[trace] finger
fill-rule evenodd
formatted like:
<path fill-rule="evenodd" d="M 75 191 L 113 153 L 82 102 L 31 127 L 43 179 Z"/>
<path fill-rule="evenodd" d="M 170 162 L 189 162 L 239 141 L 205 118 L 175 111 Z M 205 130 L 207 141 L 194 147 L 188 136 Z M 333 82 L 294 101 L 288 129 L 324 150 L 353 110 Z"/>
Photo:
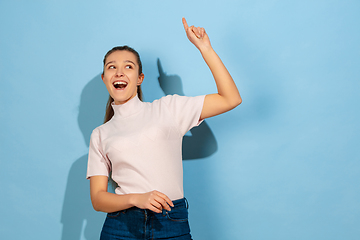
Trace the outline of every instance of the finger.
<path fill-rule="evenodd" d="M 159 197 L 155 198 L 155 201 L 159 202 L 157 203 L 161 205 L 161 208 L 168 210 L 166 211 L 171 211 L 171 209 L 169 205 L 163 197 L 157 196 Z"/>
<path fill-rule="evenodd" d="M 200 38 L 200 34 L 198 28 L 197 28 L 193 26 L 190 27 L 192 32 L 194 33 L 197 38 Z"/>
<path fill-rule="evenodd" d="M 187 31 L 188 27 L 188 25 L 185 18 L 183 16 L 182 20 L 184 27 L 185 31 Z"/>
<path fill-rule="evenodd" d="M 154 190 L 154 193 L 164 199 L 170 206 L 174 207 L 174 204 L 173 203 L 168 196 L 161 192 Z"/>
<path fill-rule="evenodd" d="M 201 28 L 202 29 L 201 27 L 197 27 L 198 34 L 199 38 L 202 38 L 201 30 L 202 32 Z"/>
<path fill-rule="evenodd" d="M 168 204 L 170 205 L 168 206 L 174 207 L 174 206 L 173 202 L 169 199 L 171 198 L 168 198 L 167 196 L 164 198 L 167 203 Z"/>
<path fill-rule="evenodd" d="M 158 213 L 162 213 L 162 210 L 161 210 L 157 208 L 152 205 L 150 205 L 148 209 L 154 212 Z"/>
<path fill-rule="evenodd" d="M 174 207 L 174 204 L 173 203 L 168 196 L 162 193 L 158 192 L 159 196 L 166 201 L 166 202 L 169 206 Z"/>
<path fill-rule="evenodd" d="M 205 36 L 205 29 L 203 28 L 200 29 L 200 34 L 202 38 Z"/>
<path fill-rule="evenodd" d="M 159 201 L 155 199 L 150 203 L 151 206 L 159 210 L 160 211 L 162 211 L 163 207 L 162 206 L 160 202 L 159 204 Z"/>

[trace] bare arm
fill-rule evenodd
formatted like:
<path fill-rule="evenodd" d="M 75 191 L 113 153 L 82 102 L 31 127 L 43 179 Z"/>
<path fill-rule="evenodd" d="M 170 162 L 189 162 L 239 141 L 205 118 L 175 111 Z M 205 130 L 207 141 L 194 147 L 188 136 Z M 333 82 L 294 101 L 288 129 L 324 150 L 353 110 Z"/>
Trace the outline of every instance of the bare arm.
<path fill-rule="evenodd" d="M 135 206 L 142 209 L 148 209 L 161 214 L 163 208 L 170 211 L 170 207 L 168 206 L 173 206 L 172 201 L 164 194 L 157 191 L 152 191 L 147 193 L 141 194 L 128 194 L 120 195 L 107 192 L 108 177 L 104 176 L 91 176 L 90 179 L 90 192 L 92 204 L 96 211 L 108 212 L 114 212 L 119 211 L 130 208 Z"/>
<path fill-rule="evenodd" d="M 224 65 L 219 57 L 213 49 L 210 43 L 209 38 L 204 28 L 196 27 L 193 26 L 189 27 L 184 17 L 182 20 L 188 39 L 198 48 L 211 71 L 215 80 L 218 92 L 213 94 L 208 94 L 205 98 L 203 107 L 200 118 L 203 119 L 211 117 L 228 111 L 234 108 L 239 105 L 242 101 L 241 97 L 237 88 L 231 76 Z"/>

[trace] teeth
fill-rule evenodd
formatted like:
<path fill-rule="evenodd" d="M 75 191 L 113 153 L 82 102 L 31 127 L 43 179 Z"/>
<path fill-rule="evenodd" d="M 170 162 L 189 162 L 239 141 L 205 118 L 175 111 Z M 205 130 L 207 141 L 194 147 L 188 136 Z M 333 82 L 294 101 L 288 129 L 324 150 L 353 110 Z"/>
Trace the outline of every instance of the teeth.
<path fill-rule="evenodd" d="M 117 81 L 112 84 L 117 85 L 119 84 L 122 85 L 127 85 L 127 83 L 125 82 L 119 81 Z"/>
<path fill-rule="evenodd" d="M 122 81 L 117 81 L 113 83 L 114 87 L 117 88 L 125 88 L 127 85 L 127 83 Z"/>

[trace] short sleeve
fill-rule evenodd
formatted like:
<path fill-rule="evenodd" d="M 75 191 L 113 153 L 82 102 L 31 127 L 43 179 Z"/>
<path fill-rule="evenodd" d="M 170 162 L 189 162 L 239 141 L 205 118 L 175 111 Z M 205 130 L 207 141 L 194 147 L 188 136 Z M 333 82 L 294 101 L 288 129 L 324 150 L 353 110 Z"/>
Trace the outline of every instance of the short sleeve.
<path fill-rule="evenodd" d="M 97 127 L 92 133 L 91 135 L 90 142 L 88 159 L 87 174 L 86 178 L 88 179 L 92 176 L 102 175 L 105 176 L 109 176 L 110 170 L 111 170 L 111 166 L 110 162 L 104 154 L 101 145 L 100 131 Z"/>
<path fill-rule="evenodd" d="M 205 95 L 198 96 L 194 97 L 181 96 L 177 95 L 169 95 L 164 98 L 164 102 L 165 101 L 171 114 L 174 118 L 174 120 L 178 127 L 181 134 L 184 135 L 192 128 L 199 125 L 201 123 L 200 118 L 204 102 Z"/>

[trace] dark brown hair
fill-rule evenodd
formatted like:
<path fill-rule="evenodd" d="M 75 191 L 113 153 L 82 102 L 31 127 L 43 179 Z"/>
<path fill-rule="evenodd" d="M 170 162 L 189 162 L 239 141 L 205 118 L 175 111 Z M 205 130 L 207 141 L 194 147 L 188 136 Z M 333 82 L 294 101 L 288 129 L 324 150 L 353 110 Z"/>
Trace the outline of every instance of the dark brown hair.
<path fill-rule="evenodd" d="M 104 57 L 103 63 L 105 67 L 105 65 L 107 57 L 112 53 L 116 51 L 128 51 L 134 54 L 137 60 L 137 61 L 139 68 L 138 75 L 142 74 L 142 64 L 141 62 L 139 53 L 137 51 L 130 47 L 125 45 L 126 46 L 119 46 L 115 47 L 108 51 Z M 106 105 L 106 111 L 104 119 L 104 123 L 105 123 L 111 119 L 113 117 L 114 113 L 113 109 L 111 105 L 114 100 L 109 94 L 109 98 L 108 101 Z M 137 94 L 140 100 L 142 101 L 142 93 L 141 86 L 138 86 L 137 89 Z M 104 74 L 104 70 L 103 73 L 101 74 Z"/>

